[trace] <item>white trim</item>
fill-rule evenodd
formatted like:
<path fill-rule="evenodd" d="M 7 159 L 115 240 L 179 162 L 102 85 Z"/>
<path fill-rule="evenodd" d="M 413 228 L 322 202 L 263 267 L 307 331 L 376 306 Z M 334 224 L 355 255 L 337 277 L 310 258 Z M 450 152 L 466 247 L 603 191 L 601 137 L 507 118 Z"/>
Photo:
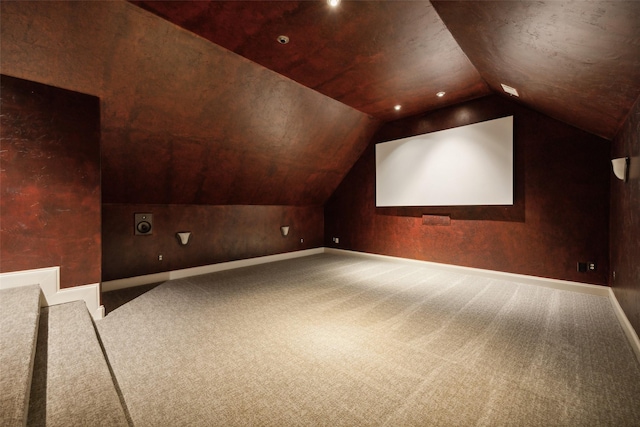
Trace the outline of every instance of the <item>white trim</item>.
<path fill-rule="evenodd" d="M 102 283 L 102 291 L 106 292 L 148 284 L 212 273 L 227 270 L 251 266 L 307 256 L 324 253 L 325 248 L 317 248 L 285 253 L 252 258 L 232 261 L 184 269 L 133 277 L 108 281 Z"/>
<path fill-rule="evenodd" d="M 102 292 L 107 292 L 144 285 L 155 283 L 158 283 L 170 280 L 170 276 L 171 272 L 158 273 L 145 275 L 102 282 Z"/>
<path fill-rule="evenodd" d="M 502 280 L 505 280 L 532 285 L 552 288 L 567 291 L 584 293 L 599 296 L 603 296 L 609 298 L 619 322 L 635 354 L 640 362 L 640 340 L 637 334 L 617 300 L 612 288 L 607 286 L 587 284 L 576 282 L 496 271 L 417 260 L 340 249 L 332 248 L 325 248 L 325 253 L 346 254 L 368 258 L 388 260 L 389 261 L 409 263 L 416 263 L 438 269 L 466 274 L 470 274 Z"/>
<path fill-rule="evenodd" d="M 416 263 L 438 269 L 464 274 L 468 274 L 502 280 L 506 280 L 521 283 L 552 288 L 601 296 L 609 296 L 609 287 L 600 285 L 595 285 L 556 279 L 533 276 L 483 269 L 411 259 L 375 254 L 331 248 L 326 248 L 325 253 L 339 253 L 397 262 Z"/>
<path fill-rule="evenodd" d="M 77 286 L 68 288 L 60 288 L 60 266 L 44 268 L 4 273 L 0 274 L 0 289 L 3 289 L 38 284 L 42 290 L 41 307 L 50 306 L 80 300 L 85 301 L 87 308 L 95 320 L 104 318 L 104 308 L 100 303 L 100 283 Z"/>
<path fill-rule="evenodd" d="M 609 297 L 614 309 L 614 311 L 629 342 L 632 348 L 635 353 L 638 360 L 640 361 L 640 340 L 636 332 L 627 317 L 619 303 L 612 288 L 609 288 Z"/>

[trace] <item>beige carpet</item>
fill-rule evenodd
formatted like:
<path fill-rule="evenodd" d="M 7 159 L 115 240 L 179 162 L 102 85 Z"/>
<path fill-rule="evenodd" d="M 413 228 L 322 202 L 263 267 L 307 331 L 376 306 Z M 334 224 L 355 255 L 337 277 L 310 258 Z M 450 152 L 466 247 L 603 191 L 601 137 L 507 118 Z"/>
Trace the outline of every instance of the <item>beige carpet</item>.
<path fill-rule="evenodd" d="M 0 425 L 4 427 L 23 427 L 27 418 L 29 397 L 38 331 L 41 291 L 38 285 L 25 286 L 0 290 Z"/>
<path fill-rule="evenodd" d="M 94 427 L 129 427 L 129 423 L 120 401 L 117 390 L 114 385 L 90 316 L 84 300 L 41 308 L 36 351 L 28 412 L 27 427 L 67 427 L 71 426 Z"/>
<path fill-rule="evenodd" d="M 640 425 L 640 367 L 620 327 L 607 298 L 444 272 L 412 264 L 373 260 L 333 254 L 321 255 L 167 282 L 107 315 L 97 326 L 134 426 L 320 425 L 333 426 L 408 426 L 412 425 L 477 426 L 513 425 L 622 426 Z"/>

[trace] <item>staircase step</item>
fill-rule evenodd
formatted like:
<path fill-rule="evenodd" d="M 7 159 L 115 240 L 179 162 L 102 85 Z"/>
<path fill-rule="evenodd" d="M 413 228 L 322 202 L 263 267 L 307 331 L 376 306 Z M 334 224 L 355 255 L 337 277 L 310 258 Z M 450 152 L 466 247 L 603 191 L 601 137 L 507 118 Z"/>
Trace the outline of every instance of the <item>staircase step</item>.
<path fill-rule="evenodd" d="M 0 290 L 0 425 L 9 427 L 18 426 L 24 426 L 26 422 L 34 359 L 38 331 L 41 291 L 38 285 L 25 286 Z"/>
<path fill-rule="evenodd" d="M 114 383 L 91 318 L 84 302 L 78 301 L 42 308 L 41 314 L 28 418 L 28 426 L 129 426 L 129 422 Z"/>

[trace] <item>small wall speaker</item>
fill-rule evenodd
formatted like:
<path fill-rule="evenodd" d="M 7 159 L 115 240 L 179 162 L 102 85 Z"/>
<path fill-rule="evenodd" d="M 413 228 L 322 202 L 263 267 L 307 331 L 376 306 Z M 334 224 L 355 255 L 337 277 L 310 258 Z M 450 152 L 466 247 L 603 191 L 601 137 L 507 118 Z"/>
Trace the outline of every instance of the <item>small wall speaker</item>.
<path fill-rule="evenodd" d="M 134 235 L 151 235 L 153 231 L 153 215 L 149 213 L 135 213 L 134 216 Z"/>

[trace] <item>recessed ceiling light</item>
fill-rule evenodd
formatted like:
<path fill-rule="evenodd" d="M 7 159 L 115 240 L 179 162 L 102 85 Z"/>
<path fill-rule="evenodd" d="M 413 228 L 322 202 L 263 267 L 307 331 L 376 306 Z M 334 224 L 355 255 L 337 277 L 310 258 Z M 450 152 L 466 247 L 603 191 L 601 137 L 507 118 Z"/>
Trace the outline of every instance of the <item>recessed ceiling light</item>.
<path fill-rule="evenodd" d="M 286 44 L 289 43 L 289 37 L 288 37 L 285 35 L 281 35 L 277 37 L 277 39 L 278 43 L 282 44 Z"/>
<path fill-rule="evenodd" d="M 341 0 L 327 0 L 327 2 L 331 7 L 335 7 L 339 5 L 340 1 Z"/>
<path fill-rule="evenodd" d="M 435 96 L 442 97 L 444 96 L 446 92 L 442 91 L 441 91 L 435 94 L 437 95 Z"/>
<path fill-rule="evenodd" d="M 398 111 L 401 109 L 401 105 L 397 104 L 399 105 L 395 105 L 394 108 L 397 112 Z"/>
<path fill-rule="evenodd" d="M 518 91 L 514 88 L 510 86 L 503 84 L 501 84 L 503 90 L 507 93 L 513 96 L 519 97 Z"/>

